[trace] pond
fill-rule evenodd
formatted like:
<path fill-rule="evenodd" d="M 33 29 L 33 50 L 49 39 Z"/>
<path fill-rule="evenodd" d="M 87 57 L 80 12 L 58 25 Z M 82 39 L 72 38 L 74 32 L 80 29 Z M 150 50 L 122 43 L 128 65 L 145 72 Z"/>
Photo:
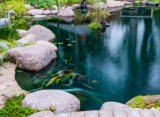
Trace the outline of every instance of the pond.
<path fill-rule="evenodd" d="M 58 55 L 57 60 L 52 62 L 47 68 L 39 72 L 30 72 L 19 70 L 17 70 L 16 75 L 16 79 L 20 86 L 24 89 L 30 91 L 40 88 L 43 84 L 45 78 L 49 76 L 48 74 L 54 73 L 58 73 L 57 69 L 62 70 L 70 70 L 73 72 L 78 74 L 76 79 L 74 81 L 69 79 L 63 84 L 56 83 L 46 88 L 47 89 L 59 89 L 67 91 L 72 93 L 76 96 L 81 100 L 81 109 L 84 110 L 99 109 L 104 102 L 109 101 L 114 101 L 118 102 L 125 103 L 130 99 L 135 96 L 139 95 L 160 94 L 160 15 L 159 17 L 160 9 L 152 7 L 148 8 L 138 7 L 136 8 L 131 8 L 125 9 L 120 12 L 114 13 L 108 20 L 110 23 L 110 27 L 106 27 L 105 32 L 96 32 L 92 31 L 88 28 L 86 24 L 81 25 L 57 23 L 42 21 L 36 21 L 35 23 L 43 25 L 52 30 L 55 34 L 57 38 L 55 42 L 58 48 L 57 56 Z"/>

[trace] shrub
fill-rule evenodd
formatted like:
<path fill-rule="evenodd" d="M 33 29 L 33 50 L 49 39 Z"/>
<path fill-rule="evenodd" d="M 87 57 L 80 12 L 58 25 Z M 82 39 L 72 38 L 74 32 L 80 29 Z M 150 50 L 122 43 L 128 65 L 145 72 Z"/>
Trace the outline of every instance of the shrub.
<path fill-rule="evenodd" d="M 93 22 L 89 24 L 89 28 L 95 31 L 103 30 L 101 29 L 103 28 L 101 23 L 95 22 Z"/>
<path fill-rule="evenodd" d="M 10 99 L 7 100 L 5 104 L 3 109 L 1 110 L 0 111 L 0 117 L 25 117 L 34 113 L 34 112 L 38 112 L 37 111 L 31 108 L 27 108 L 22 106 L 22 100 L 23 100 L 25 96 L 23 95 L 19 95 L 21 96 L 15 96 Z"/>

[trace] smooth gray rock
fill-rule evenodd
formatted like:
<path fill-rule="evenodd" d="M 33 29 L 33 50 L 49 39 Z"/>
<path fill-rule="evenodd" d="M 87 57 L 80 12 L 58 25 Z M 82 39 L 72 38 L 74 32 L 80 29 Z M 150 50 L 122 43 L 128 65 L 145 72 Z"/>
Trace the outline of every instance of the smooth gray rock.
<path fill-rule="evenodd" d="M 18 29 L 16 30 L 21 37 L 24 37 L 27 33 L 27 31 L 22 29 Z"/>
<path fill-rule="evenodd" d="M 17 42 L 18 46 L 19 46 L 32 43 L 36 42 L 35 37 L 33 34 L 29 34 L 19 40 Z"/>
<path fill-rule="evenodd" d="M 124 5 L 125 4 L 121 1 L 111 0 L 107 0 L 106 3 L 107 7 L 113 8 L 116 7 L 123 7 Z"/>
<path fill-rule="evenodd" d="M 28 4 L 25 4 L 24 7 L 30 10 L 31 9 L 35 8 L 34 7 Z"/>
<path fill-rule="evenodd" d="M 124 104 L 123 104 L 116 102 L 107 102 L 103 104 L 100 110 L 111 110 L 118 109 L 122 110 L 123 108 L 123 110 L 132 109 L 130 107 Z"/>
<path fill-rule="evenodd" d="M 34 15 L 34 18 L 38 19 L 42 19 L 47 18 L 47 15 Z"/>
<path fill-rule="evenodd" d="M 74 96 L 73 95 L 63 91 L 59 90 L 39 90 L 41 91 L 37 91 L 33 93 L 27 95 L 22 102 L 23 106 L 26 107 L 31 107 L 35 109 L 43 110 L 45 109 L 50 110 L 52 106 L 53 107 L 56 108 L 53 110 L 57 113 L 60 113 L 71 112 L 80 110 L 80 101 Z"/>
<path fill-rule="evenodd" d="M 28 30 L 27 34 L 33 34 L 35 36 L 35 40 L 38 41 L 38 40 L 49 41 L 51 42 L 54 41 L 55 37 L 54 33 L 50 30 L 43 26 L 39 25 L 35 25 L 33 26 Z"/>
<path fill-rule="evenodd" d="M 7 56 L 10 61 L 14 63 L 16 63 L 17 66 L 21 69 L 27 70 L 30 71 L 38 71 L 46 67 L 52 60 L 56 59 L 56 51 L 55 46 L 54 44 L 51 48 L 51 44 L 53 43 L 48 42 L 50 44 L 46 44 L 44 40 L 44 42 L 45 44 L 38 44 L 38 43 L 34 45 L 31 45 L 23 47 L 19 47 L 12 49 L 7 52 Z"/>
<path fill-rule="evenodd" d="M 58 10 L 58 7 L 55 5 L 54 4 L 51 8 L 54 10 Z"/>
<path fill-rule="evenodd" d="M 27 117 L 56 117 L 55 113 L 54 115 L 53 112 L 49 111 L 41 111 L 43 112 L 38 112 L 33 114 Z"/>
<path fill-rule="evenodd" d="M 44 10 L 43 13 L 43 15 L 51 15 L 53 13 L 49 10 Z"/>
<path fill-rule="evenodd" d="M 77 9 L 81 8 L 80 4 L 76 4 L 72 5 L 73 9 Z"/>
<path fill-rule="evenodd" d="M 58 14 L 58 10 L 51 10 L 51 14 L 53 15 L 57 15 Z"/>
<path fill-rule="evenodd" d="M 61 9 L 59 13 L 58 14 L 59 17 L 74 17 L 75 15 L 74 11 L 70 8 L 66 8 L 68 7 Z"/>
<path fill-rule="evenodd" d="M 29 14 L 34 16 L 35 15 L 42 15 L 43 11 L 42 9 L 32 9 L 28 11 Z"/>
<path fill-rule="evenodd" d="M 7 49 L 9 49 L 8 44 L 5 42 L 0 42 L 0 48 Z"/>

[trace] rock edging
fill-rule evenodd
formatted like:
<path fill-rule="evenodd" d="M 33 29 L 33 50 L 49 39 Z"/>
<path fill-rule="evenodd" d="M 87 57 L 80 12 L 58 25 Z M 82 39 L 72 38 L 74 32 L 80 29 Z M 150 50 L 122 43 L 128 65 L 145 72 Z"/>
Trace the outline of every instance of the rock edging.
<path fill-rule="evenodd" d="M 11 63 L 5 63 L 5 64 L 0 66 L 0 85 L 1 83 L 0 88 L 0 109 L 2 109 L 6 100 L 9 98 L 10 98 L 14 96 L 18 96 L 22 94 L 26 94 L 30 93 L 20 88 L 15 79 L 15 71 L 17 66 L 15 64 Z"/>

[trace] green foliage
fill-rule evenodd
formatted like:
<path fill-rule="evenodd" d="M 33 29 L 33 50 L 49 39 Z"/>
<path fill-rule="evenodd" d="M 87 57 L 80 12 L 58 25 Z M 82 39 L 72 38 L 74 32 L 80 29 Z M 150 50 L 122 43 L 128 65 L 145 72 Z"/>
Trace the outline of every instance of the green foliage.
<path fill-rule="evenodd" d="M 160 0 L 147 0 L 149 1 L 156 2 L 156 3 L 160 3 Z"/>
<path fill-rule="evenodd" d="M 18 96 L 11 97 L 13 98 L 7 100 L 5 104 L 3 109 L 1 110 L 0 111 L 0 117 L 27 117 L 29 115 L 33 114 L 34 112 L 38 112 L 37 111 L 31 108 L 27 108 L 22 106 L 22 100 L 23 100 L 25 96 L 23 95 L 19 95 L 21 96 L 16 97 Z"/>
<path fill-rule="evenodd" d="M 27 10 L 24 5 L 26 2 L 25 0 L 7 0 L 9 1 L 2 2 L 0 5 L 0 9 L 1 17 L 6 17 L 7 12 L 10 10 L 14 10 L 18 15 L 19 16 L 24 16 L 25 15 Z"/>
<path fill-rule="evenodd" d="M 39 8 L 48 8 L 52 6 L 53 5 L 57 5 L 57 1 L 55 0 L 27 0 L 27 3 L 32 5 L 35 6 L 35 5 Z M 79 4 L 83 1 L 81 0 L 58 0 L 59 4 L 64 5 L 66 5 Z M 88 4 L 94 4 L 95 2 L 95 0 L 86 0 Z M 99 1 L 106 2 L 106 0 L 105 0 L 101 0 Z"/>
<path fill-rule="evenodd" d="M 0 15 L 1 13 L 0 17 L 3 18 L 7 18 L 7 14 L 9 10 L 14 10 L 17 14 L 18 16 L 17 17 L 13 15 L 11 15 L 11 26 L 13 27 L 5 27 L 1 29 L 0 30 L 0 39 L 10 40 L 11 39 L 18 39 L 19 37 L 18 33 L 17 33 L 16 29 L 28 29 L 29 27 L 29 26 L 28 22 L 30 21 L 30 17 L 28 18 L 24 18 L 25 14 L 26 14 L 27 10 L 24 6 L 25 2 L 25 0 L 9 0 L 11 1 L 7 1 L 0 3 Z"/>
<path fill-rule="evenodd" d="M 95 31 L 103 30 L 101 29 L 103 28 L 101 23 L 95 22 L 93 22 L 89 24 L 89 28 Z"/>
<path fill-rule="evenodd" d="M 145 108 L 146 105 L 145 100 L 143 96 L 138 96 L 136 97 L 128 103 L 129 106 L 133 108 Z"/>
<path fill-rule="evenodd" d="M 28 3 L 34 6 L 36 5 L 38 8 L 48 8 L 52 6 L 54 4 L 56 4 L 56 0 L 27 0 Z"/>

